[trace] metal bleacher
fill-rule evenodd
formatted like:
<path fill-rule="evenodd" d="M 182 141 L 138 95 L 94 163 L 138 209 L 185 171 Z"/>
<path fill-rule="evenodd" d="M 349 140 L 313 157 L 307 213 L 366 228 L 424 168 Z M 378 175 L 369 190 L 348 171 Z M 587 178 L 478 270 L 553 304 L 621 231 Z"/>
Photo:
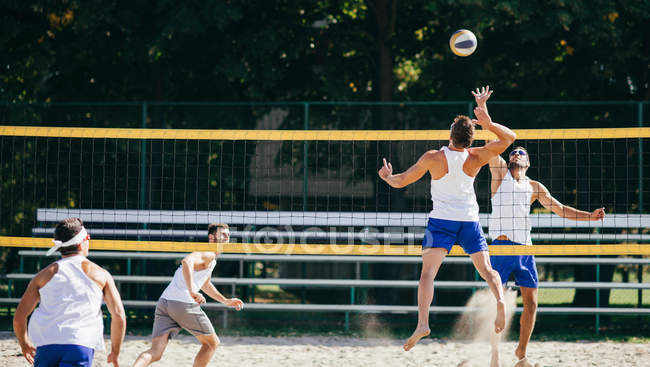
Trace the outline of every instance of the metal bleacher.
<path fill-rule="evenodd" d="M 37 221 L 41 226 L 32 229 L 34 237 L 48 237 L 52 235 L 53 224 L 67 217 L 79 217 L 85 222 L 92 237 L 147 238 L 207 238 L 206 230 L 187 230 L 183 225 L 206 227 L 208 223 L 221 222 L 231 224 L 231 236 L 240 242 L 262 238 L 282 239 L 292 236 L 299 240 L 340 240 L 356 243 L 371 240 L 387 243 L 417 243 L 421 238 L 427 213 L 287 212 L 216 211 L 212 212 L 141 210 L 37 209 Z M 311 311 L 346 312 L 346 328 L 348 312 L 417 313 L 417 306 L 354 304 L 354 291 L 360 288 L 417 288 L 418 280 L 383 280 L 361 279 L 361 263 L 420 264 L 420 257 L 410 256 L 289 255 L 239 254 L 220 254 L 218 261 L 239 262 L 240 277 L 212 278 L 215 284 L 229 287 L 233 296 L 238 286 L 278 285 L 284 287 L 319 288 L 343 288 L 349 290 L 351 303 L 344 304 L 247 303 L 246 309 L 264 311 Z M 650 215 L 609 214 L 603 222 L 581 222 L 571 221 L 549 214 L 532 214 L 531 219 L 534 230 L 533 241 L 559 240 L 597 243 L 601 241 L 623 241 L 650 242 L 650 235 L 637 230 L 650 227 Z M 248 278 L 241 275 L 244 264 L 259 261 L 277 263 L 355 263 L 355 279 Z M 609 265 L 627 264 L 641 267 L 650 265 L 649 258 L 546 257 L 536 258 L 538 264 Z M 539 313 L 606 314 L 650 314 L 650 308 L 638 307 L 538 307 Z M 540 282 L 540 288 L 572 289 L 650 289 L 650 283 L 597 282 Z M 152 253 L 105 251 L 91 251 L 89 258 L 146 260 L 171 260 L 183 258 L 184 253 Z M 171 281 L 171 276 L 130 275 L 115 275 L 116 284 L 161 284 Z M 487 286 L 483 281 L 436 281 L 436 288 L 474 289 Z M 462 306 L 434 306 L 430 312 L 443 313 L 458 313 L 468 310 Z M 251 226 L 303 226 L 304 230 L 283 231 L 267 227 L 259 231 L 249 230 Z M 154 307 L 156 302 L 136 299 L 124 301 L 126 307 Z M 21 265 L 21 272 L 4 276 L 7 281 L 28 281 L 34 274 L 24 273 Z M 19 252 L 21 263 L 24 258 L 44 256 L 45 251 L 23 250 Z M 447 257 L 445 264 L 471 264 L 468 257 Z M 125 228 L 130 225 L 166 224 L 170 229 Z M 356 227 L 361 229 L 355 232 L 327 231 L 320 227 Z M 221 304 L 211 302 L 205 305 L 208 309 L 225 309 Z M 9 297 L 0 299 L 0 303 L 16 303 L 18 298 Z M 574 228 L 573 232 L 555 233 L 553 229 Z M 487 227 L 487 214 L 481 214 L 481 224 Z M 93 228 L 97 224 L 101 224 L 101 228 Z"/>

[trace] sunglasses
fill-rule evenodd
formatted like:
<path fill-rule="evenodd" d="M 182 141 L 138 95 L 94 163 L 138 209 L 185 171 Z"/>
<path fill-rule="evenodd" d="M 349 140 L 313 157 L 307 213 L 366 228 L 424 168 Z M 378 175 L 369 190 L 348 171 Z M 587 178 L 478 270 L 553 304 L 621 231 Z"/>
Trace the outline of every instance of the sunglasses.
<path fill-rule="evenodd" d="M 526 151 L 519 149 L 518 150 L 514 150 L 509 153 L 509 156 L 514 156 L 512 155 L 517 154 L 521 156 L 525 156 L 527 155 Z"/>

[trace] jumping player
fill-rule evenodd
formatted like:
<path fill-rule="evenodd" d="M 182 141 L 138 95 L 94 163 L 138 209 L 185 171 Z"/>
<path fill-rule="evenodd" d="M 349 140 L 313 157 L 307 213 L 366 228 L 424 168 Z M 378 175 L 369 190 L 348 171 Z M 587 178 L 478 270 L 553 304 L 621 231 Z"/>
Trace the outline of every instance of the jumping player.
<path fill-rule="evenodd" d="M 499 274 L 493 270 L 490 264 L 487 244 L 479 220 L 479 209 L 474 191 L 473 182 L 481 167 L 500 154 L 515 140 L 515 133 L 506 127 L 492 121 L 486 109 L 480 106 L 473 110 L 478 120 L 472 120 L 466 116 L 457 116 L 451 127 L 449 145 L 439 150 L 431 150 L 424 153 L 415 164 L 403 173 L 393 174 L 392 165 L 384 160 L 383 166 L 377 174 L 393 188 L 402 188 L 418 180 L 428 172 L 431 177 L 431 190 L 433 209 L 430 214 L 422 246 L 422 261 L 423 265 L 418 288 L 418 325 L 403 347 L 407 352 L 423 337 L 429 335 L 429 308 L 433 299 L 434 287 L 434 280 L 442 262 L 454 244 L 459 243 L 470 257 L 479 274 L 486 280 L 497 301 L 497 316 L 495 322 L 495 330 L 498 334 L 505 328 L 505 306 L 504 295 Z M 475 123 L 497 135 L 497 139 L 479 148 L 470 148 L 473 141 Z M 486 100 L 492 93 L 487 86 L 472 93 L 477 101 Z"/>

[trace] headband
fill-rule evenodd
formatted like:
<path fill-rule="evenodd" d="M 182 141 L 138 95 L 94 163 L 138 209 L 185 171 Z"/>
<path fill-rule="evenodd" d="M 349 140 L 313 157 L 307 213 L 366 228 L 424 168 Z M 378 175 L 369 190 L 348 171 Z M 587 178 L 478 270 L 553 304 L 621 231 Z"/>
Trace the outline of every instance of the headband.
<path fill-rule="evenodd" d="M 56 240 L 53 240 L 54 246 L 47 251 L 46 256 L 50 256 L 60 248 L 82 243 L 88 235 L 84 227 L 82 227 L 81 231 L 71 239 L 65 242 L 60 241 Z"/>

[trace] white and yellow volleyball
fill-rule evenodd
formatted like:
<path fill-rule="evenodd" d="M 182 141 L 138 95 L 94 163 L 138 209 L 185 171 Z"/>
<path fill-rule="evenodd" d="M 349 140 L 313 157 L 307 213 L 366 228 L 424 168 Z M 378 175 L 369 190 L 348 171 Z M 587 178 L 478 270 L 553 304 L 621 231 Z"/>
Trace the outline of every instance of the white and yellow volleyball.
<path fill-rule="evenodd" d="M 476 49 L 477 45 L 477 40 L 475 35 L 470 31 L 466 29 L 460 29 L 453 33 L 450 39 L 450 46 L 451 50 L 455 55 L 463 57 L 471 55 Z"/>

